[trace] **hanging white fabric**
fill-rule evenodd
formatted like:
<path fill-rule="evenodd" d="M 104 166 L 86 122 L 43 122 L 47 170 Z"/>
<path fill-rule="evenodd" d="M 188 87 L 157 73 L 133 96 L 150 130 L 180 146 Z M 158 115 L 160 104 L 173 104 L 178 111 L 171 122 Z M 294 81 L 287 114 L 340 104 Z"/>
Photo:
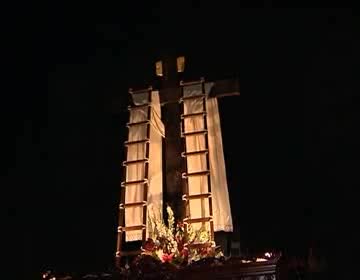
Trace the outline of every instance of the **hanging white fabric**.
<path fill-rule="evenodd" d="M 225 162 L 223 150 L 220 117 L 218 107 L 218 103 L 216 98 L 208 98 L 206 105 L 207 105 L 207 113 L 208 137 L 209 149 L 210 173 L 213 201 L 214 232 L 215 231 L 233 232 L 233 227 L 230 203 L 227 183 Z"/>
<path fill-rule="evenodd" d="M 216 98 L 208 98 L 206 102 L 207 119 L 207 134 L 198 134 L 190 136 L 186 136 L 186 152 L 206 150 L 206 135 L 208 138 L 208 143 L 210 167 L 210 177 L 212 197 L 212 203 L 214 227 L 214 231 L 224 231 L 231 232 L 233 228 L 231 211 L 228 190 L 226 175 L 225 162 L 223 152 L 220 118 L 218 108 L 218 104 Z M 209 206 L 207 198 L 190 200 L 190 218 L 203 218 L 209 216 Z M 208 193 L 208 182 L 206 176 L 190 176 L 188 181 L 189 195 Z M 202 171 L 206 171 L 206 154 L 195 154 L 187 157 L 187 163 L 188 173 Z M 203 115 L 184 119 L 184 132 L 201 131 L 205 129 Z M 204 111 L 203 104 L 203 99 L 198 98 L 194 99 L 184 99 L 184 114 L 198 113 Z M 184 88 L 184 96 L 202 95 L 201 85 L 195 85 Z M 207 95 L 211 87 L 211 84 L 207 84 L 205 88 Z M 202 224 L 192 224 L 197 229 Z"/>
<path fill-rule="evenodd" d="M 162 220 L 163 198 L 163 180 L 162 145 L 162 138 L 165 137 L 165 130 L 163 122 L 161 120 L 161 111 L 159 95 L 159 91 L 153 91 L 152 95 L 151 125 L 150 134 L 149 167 L 149 178 L 148 205 L 147 209 L 148 213 L 148 216 L 154 217 L 158 220 Z M 149 232 L 151 229 L 150 220 L 148 217 L 147 222 L 147 237 L 149 237 Z"/>
<path fill-rule="evenodd" d="M 150 116 L 148 107 L 134 107 L 130 109 L 130 123 L 135 123 L 145 121 L 150 121 L 148 168 L 148 184 L 147 209 L 153 209 L 156 216 L 160 218 L 162 207 L 162 138 L 164 135 L 164 126 L 161 120 L 161 113 L 159 99 L 159 95 L 157 91 L 151 91 L 151 104 L 149 101 L 149 97 L 143 94 L 141 96 L 141 101 L 135 99 L 139 97 L 134 93 L 134 103 L 138 105 L 149 103 L 150 108 Z M 125 208 L 125 227 L 143 225 L 143 211 L 142 207 Z M 147 185 L 140 184 L 130 185 L 126 187 L 125 196 L 125 203 L 143 202 L 143 192 Z M 136 181 L 145 179 L 145 162 L 140 162 L 127 165 L 126 171 L 126 181 Z M 133 144 L 128 146 L 127 161 L 140 160 L 146 157 L 146 143 Z M 144 124 L 131 126 L 129 128 L 128 141 L 135 141 L 147 139 L 147 130 L 148 124 Z M 142 239 L 142 230 L 126 231 L 126 241 L 134 241 Z"/>

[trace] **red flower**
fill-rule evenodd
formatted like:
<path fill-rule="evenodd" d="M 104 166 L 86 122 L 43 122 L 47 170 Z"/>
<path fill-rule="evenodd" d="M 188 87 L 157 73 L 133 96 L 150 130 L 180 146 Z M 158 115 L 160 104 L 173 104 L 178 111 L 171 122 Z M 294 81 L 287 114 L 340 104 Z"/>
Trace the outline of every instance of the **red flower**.
<path fill-rule="evenodd" d="M 186 257 L 187 257 L 189 252 L 188 249 L 189 248 L 184 247 L 181 251 L 181 256 Z"/>
<path fill-rule="evenodd" d="M 173 258 L 173 254 L 168 254 L 164 253 L 162 256 L 162 262 L 171 262 Z"/>
<path fill-rule="evenodd" d="M 214 251 L 214 250 L 210 245 L 207 249 L 207 254 L 209 254 L 209 255 L 213 253 Z"/>
<path fill-rule="evenodd" d="M 211 255 L 213 251 L 213 248 L 211 246 L 207 246 L 199 249 L 199 253 L 203 256 L 207 255 Z"/>
<path fill-rule="evenodd" d="M 154 241 L 150 238 L 145 242 L 143 249 L 144 248 L 145 251 L 151 251 L 151 252 L 155 250 L 155 245 Z"/>
<path fill-rule="evenodd" d="M 183 229 L 184 227 L 184 223 L 182 222 L 178 222 L 177 225 L 178 228 Z"/>
<path fill-rule="evenodd" d="M 203 256 L 207 255 L 207 249 L 203 248 L 201 249 L 200 250 L 200 254 Z"/>

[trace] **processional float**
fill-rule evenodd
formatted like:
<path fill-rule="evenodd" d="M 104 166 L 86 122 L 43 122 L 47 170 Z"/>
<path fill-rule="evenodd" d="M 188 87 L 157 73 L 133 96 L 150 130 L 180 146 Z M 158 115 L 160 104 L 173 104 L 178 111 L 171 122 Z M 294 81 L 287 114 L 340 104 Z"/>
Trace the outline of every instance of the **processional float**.
<path fill-rule="evenodd" d="M 150 228 L 148 216 L 150 211 L 161 220 L 164 206 L 168 203 L 174 211 L 176 219 L 183 221 L 186 235 L 187 225 L 191 224 L 194 228 L 202 226 L 208 228 L 212 242 L 217 232 L 232 232 L 233 228 L 222 140 L 220 118 L 217 99 L 222 96 L 239 95 L 239 85 L 237 80 L 207 81 L 203 78 L 192 82 L 183 81 L 180 76 L 184 70 L 185 61 L 184 57 L 173 58 L 165 57 L 160 61 L 156 62 L 156 73 L 162 84 L 157 88 L 150 87 L 142 90 L 129 90 L 131 102 L 129 107 L 128 138 L 124 144 L 126 159 L 123 163 L 124 172 L 120 198 L 116 258 L 117 265 L 120 265 L 121 257 L 140 254 L 140 247 L 130 251 L 124 250 L 124 244 L 134 241 L 141 241 L 143 245 L 149 235 Z M 187 246 L 201 246 L 201 244 L 191 244 Z"/>

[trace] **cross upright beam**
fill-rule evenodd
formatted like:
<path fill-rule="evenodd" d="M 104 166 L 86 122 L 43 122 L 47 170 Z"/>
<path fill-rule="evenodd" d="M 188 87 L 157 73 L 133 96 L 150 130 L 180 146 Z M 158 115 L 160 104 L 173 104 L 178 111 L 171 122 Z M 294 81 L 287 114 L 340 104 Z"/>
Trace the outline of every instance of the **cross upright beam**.
<path fill-rule="evenodd" d="M 161 61 L 163 70 L 163 75 L 161 76 L 161 80 L 159 92 L 162 105 L 162 117 L 165 128 L 166 136 L 164 140 L 163 149 L 165 151 L 163 159 L 163 164 L 165 165 L 163 182 L 164 186 L 163 190 L 164 206 L 169 205 L 174 210 L 175 220 L 182 220 L 184 217 L 184 210 L 182 198 L 182 187 L 183 181 L 181 176 L 183 164 L 181 155 L 182 149 L 182 141 L 180 135 L 180 121 L 181 109 L 178 101 L 181 97 L 181 89 L 179 86 L 180 77 L 177 71 L 176 57 L 169 54 L 163 56 Z M 164 215 L 166 216 L 166 211 L 164 211 Z"/>

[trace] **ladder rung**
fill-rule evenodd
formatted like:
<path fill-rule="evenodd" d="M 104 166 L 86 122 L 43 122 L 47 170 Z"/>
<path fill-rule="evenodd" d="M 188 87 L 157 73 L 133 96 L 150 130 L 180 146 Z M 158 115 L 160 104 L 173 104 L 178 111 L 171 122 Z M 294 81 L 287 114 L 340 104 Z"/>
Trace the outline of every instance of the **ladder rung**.
<path fill-rule="evenodd" d="M 201 84 L 206 80 L 202 77 L 202 78 L 199 79 L 201 80 L 187 82 L 181 81 L 180 82 L 180 86 L 188 86 L 192 85 Z"/>
<path fill-rule="evenodd" d="M 210 175 L 210 171 L 208 170 L 204 170 L 206 171 L 202 171 L 187 173 L 182 173 L 182 178 L 186 178 L 192 176 L 201 176 Z"/>
<path fill-rule="evenodd" d="M 186 114 L 182 114 L 181 116 L 181 119 L 189 118 L 191 117 L 202 116 L 200 115 L 205 116 L 207 113 L 204 111 L 200 112 Z"/>
<path fill-rule="evenodd" d="M 201 218 L 193 218 L 195 219 L 186 218 L 183 220 L 185 224 L 186 223 L 193 223 L 208 222 L 212 221 L 213 218 L 211 217 L 205 217 Z"/>
<path fill-rule="evenodd" d="M 201 194 L 191 195 L 186 195 L 186 194 L 182 196 L 182 199 L 185 200 L 199 199 L 203 198 L 207 198 L 211 197 L 211 193 L 205 193 Z"/>
<path fill-rule="evenodd" d="M 134 226 L 130 226 L 126 227 L 120 226 L 118 228 L 118 232 L 129 231 L 141 230 L 145 230 L 146 228 L 146 226 L 144 225 L 138 225 Z"/>
<path fill-rule="evenodd" d="M 206 150 L 193 151 L 189 152 L 182 152 L 181 155 L 183 157 L 191 156 L 193 155 L 204 154 L 208 153 L 208 152 L 207 148 Z"/>
<path fill-rule="evenodd" d="M 133 256 L 141 254 L 143 252 L 140 250 L 135 250 L 133 251 L 117 251 L 116 253 L 116 257 L 127 256 Z"/>
<path fill-rule="evenodd" d="M 126 126 L 129 127 L 135 126 L 137 125 L 141 125 L 148 124 L 151 122 L 148 120 L 144 121 L 143 121 L 131 123 L 127 123 Z"/>
<path fill-rule="evenodd" d="M 149 159 L 147 158 L 145 158 L 143 159 L 134 160 L 126 161 L 123 162 L 123 166 L 126 166 L 131 164 L 135 164 L 143 162 L 145 163 L 149 162 Z"/>
<path fill-rule="evenodd" d="M 148 180 L 146 179 L 142 179 L 144 180 L 139 180 L 131 181 L 123 182 L 121 183 L 121 187 L 124 187 L 128 185 L 139 184 L 147 184 L 148 182 Z"/>
<path fill-rule="evenodd" d="M 131 88 L 130 87 L 128 92 L 131 94 L 137 94 L 144 93 L 148 93 L 153 89 L 152 86 L 150 86 L 147 88 L 139 89 L 135 91 Z"/>
<path fill-rule="evenodd" d="M 182 137 L 195 135 L 198 134 L 206 134 L 207 132 L 207 130 L 201 130 L 197 131 L 183 132 L 182 133 L 181 137 L 182 135 Z"/>
<path fill-rule="evenodd" d="M 119 206 L 120 209 L 122 209 L 134 207 L 138 207 L 143 206 L 141 207 L 147 206 L 147 205 L 146 201 L 141 201 L 143 202 L 126 203 L 126 204 L 121 203 Z"/>
<path fill-rule="evenodd" d="M 128 110 L 141 108 L 145 107 L 149 107 L 152 105 L 148 103 L 146 103 L 141 105 L 136 105 L 128 106 Z"/>
<path fill-rule="evenodd" d="M 180 99 L 180 103 L 184 101 L 185 100 L 195 99 L 200 98 L 204 98 L 207 96 L 204 94 L 196 94 L 198 95 L 193 95 L 185 96 L 181 98 Z"/>
<path fill-rule="evenodd" d="M 150 143 L 150 139 L 147 138 L 147 139 L 138 140 L 134 141 L 125 141 L 124 145 L 126 146 L 135 144 L 146 143 Z"/>

